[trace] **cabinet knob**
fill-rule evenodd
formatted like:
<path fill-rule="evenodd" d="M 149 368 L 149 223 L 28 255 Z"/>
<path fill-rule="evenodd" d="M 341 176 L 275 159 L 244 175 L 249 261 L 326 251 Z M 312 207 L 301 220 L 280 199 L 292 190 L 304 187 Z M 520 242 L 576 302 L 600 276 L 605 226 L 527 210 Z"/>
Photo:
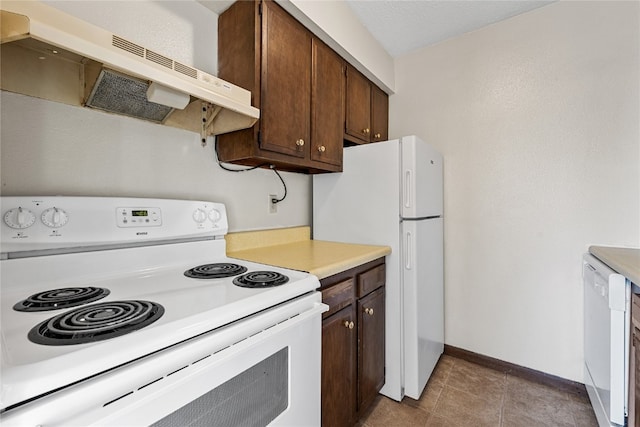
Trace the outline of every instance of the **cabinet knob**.
<path fill-rule="evenodd" d="M 324 153 L 326 150 L 325 146 L 322 145 L 318 147 L 318 150 L 320 153 Z"/>
<path fill-rule="evenodd" d="M 349 329 L 353 329 L 354 327 L 354 322 L 352 321 L 345 320 L 343 323 L 344 326 Z"/>
<path fill-rule="evenodd" d="M 368 135 L 370 131 L 370 129 L 368 128 L 364 129 L 362 131 L 363 134 Z"/>
<path fill-rule="evenodd" d="M 365 313 L 369 315 L 373 316 L 374 312 L 374 309 L 372 308 L 365 308 Z"/>
<path fill-rule="evenodd" d="M 303 139 L 300 139 L 296 140 L 296 145 L 300 147 L 304 146 L 304 142 L 305 143 Z"/>
<path fill-rule="evenodd" d="M 381 138 L 381 134 L 380 133 L 377 133 L 373 136 L 377 139 L 380 139 Z"/>

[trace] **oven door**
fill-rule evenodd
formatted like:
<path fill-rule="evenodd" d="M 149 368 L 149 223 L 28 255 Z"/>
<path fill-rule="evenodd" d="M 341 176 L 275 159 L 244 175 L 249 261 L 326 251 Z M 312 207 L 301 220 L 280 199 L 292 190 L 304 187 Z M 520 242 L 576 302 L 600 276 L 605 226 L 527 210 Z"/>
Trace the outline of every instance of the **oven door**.
<path fill-rule="evenodd" d="M 320 420 L 321 314 L 328 308 L 320 302 L 320 294 L 315 292 L 213 331 L 21 406 L 1 415 L 2 426 L 23 425 L 188 426 L 319 426 Z"/>

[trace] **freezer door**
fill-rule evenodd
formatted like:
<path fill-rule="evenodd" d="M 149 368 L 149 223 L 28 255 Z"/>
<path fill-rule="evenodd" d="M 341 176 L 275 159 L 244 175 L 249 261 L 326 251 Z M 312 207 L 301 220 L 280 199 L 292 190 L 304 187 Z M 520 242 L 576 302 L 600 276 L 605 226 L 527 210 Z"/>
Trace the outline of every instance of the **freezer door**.
<path fill-rule="evenodd" d="M 401 173 L 402 188 L 401 203 L 401 217 L 406 218 L 418 218 L 442 216 L 443 212 L 443 158 L 441 154 L 428 144 L 415 136 L 408 136 L 401 139 L 402 162 Z"/>
<path fill-rule="evenodd" d="M 403 277 L 404 373 L 405 395 L 415 399 L 419 398 L 444 348 L 443 241 L 443 218 L 432 218 L 434 219 L 402 222 L 402 263 Z"/>

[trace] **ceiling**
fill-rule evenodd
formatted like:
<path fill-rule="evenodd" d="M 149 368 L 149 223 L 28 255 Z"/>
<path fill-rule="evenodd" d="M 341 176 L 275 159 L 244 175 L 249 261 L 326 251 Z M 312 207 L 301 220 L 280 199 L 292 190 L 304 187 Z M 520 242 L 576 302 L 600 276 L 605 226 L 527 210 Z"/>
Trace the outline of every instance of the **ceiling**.
<path fill-rule="evenodd" d="M 417 49 L 443 41 L 548 4 L 553 1 L 501 0 L 497 1 L 477 0 L 468 0 L 464 1 L 454 0 L 347 0 L 348 4 L 358 18 L 374 37 L 393 58 Z"/>
<path fill-rule="evenodd" d="M 359 20 L 390 55 L 396 57 L 417 49 L 443 41 L 548 4 L 553 1 L 509 0 L 345 0 Z M 235 0 L 198 0 L 206 7 L 218 14 L 227 9 Z"/>

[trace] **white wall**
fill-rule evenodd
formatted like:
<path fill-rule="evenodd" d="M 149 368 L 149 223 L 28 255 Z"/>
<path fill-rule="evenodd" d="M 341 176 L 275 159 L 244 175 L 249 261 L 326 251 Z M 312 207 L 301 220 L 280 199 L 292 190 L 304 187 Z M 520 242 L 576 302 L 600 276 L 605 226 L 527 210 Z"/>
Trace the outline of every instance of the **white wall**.
<path fill-rule="evenodd" d="M 639 28 L 639 2 L 559 2 L 396 59 L 396 94 L 390 99 L 390 133 L 394 136 L 416 133 L 435 145 L 445 156 L 445 340 L 448 344 L 569 379 L 582 381 L 582 307 L 581 256 L 591 244 L 640 246 L 640 235 Z"/>
<path fill-rule="evenodd" d="M 278 0 L 279 4 L 293 16 L 305 25 L 315 34 L 355 67 L 387 93 L 393 93 L 395 89 L 394 62 L 392 58 L 360 22 L 349 6 L 342 0 Z"/>
<path fill-rule="evenodd" d="M 195 199 L 218 201 L 227 204 L 231 231 L 303 225 L 309 225 L 311 212 L 310 177 L 301 174 L 281 173 L 288 186 L 288 196 L 278 207 L 278 214 L 268 214 L 269 194 L 283 195 L 282 184 L 272 171 L 262 170 L 240 173 L 225 172 L 217 166 L 211 142 L 205 149 L 201 147 L 198 134 L 133 119 L 3 92 L 0 100 L 1 114 L 1 195 L 57 195 L 124 196 Z M 213 74 L 217 73 L 217 15 L 195 1 L 117 1 L 65 2 L 49 1 L 52 5 L 133 41 Z"/>

